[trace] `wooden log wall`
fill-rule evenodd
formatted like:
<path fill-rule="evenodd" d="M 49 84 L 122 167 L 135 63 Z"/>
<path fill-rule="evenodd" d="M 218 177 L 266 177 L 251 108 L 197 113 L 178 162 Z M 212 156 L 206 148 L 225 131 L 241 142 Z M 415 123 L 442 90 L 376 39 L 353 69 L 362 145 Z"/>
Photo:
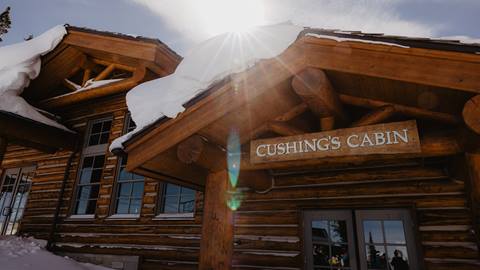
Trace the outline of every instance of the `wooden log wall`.
<path fill-rule="evenodd" d="M 141 269 L 197 269 L 200 242 L 203 196 L 201 192 L 197 193 L 197 204 L 194 218 L 187 220 L 155 220 L 159 182 L 153 179 L 145 179 L 144 195 L 140 218 L 136 220 L 120 220 L 108 219 L 110 211 L 113 188 L 118 164 L 118 158 L 107 152 L 96 210 L 96 218 L 89 220 L 69 219 L 77 174 L 81 156 L 81 151 L 75 154 L 70 168 L 60 211 L 60 221 L 56 229 L 53 246 L 56 251 L 121 255 L 141 255 Z M 63 151 L 53 154 L 47 154 L 34 150 L 14 145 L 8 145 L 2 167 L 13 167 L 36 164 L 37 166 L 29 198 L 21 226 L 21 233 L 48 240 L 51 231 L 56 207 L 58 201 L 68 159 L 72 152 Z M 108 116 L 113 118 L 109 142 L 122 135 L 127 111 L 124 95 L 67 108 L 59 114 L 66 120 L 66 125 L 84 134 L 90 120 Z"/>
<path fill-rule="evenodd" d="M 347 170 L 285 174 L 275 176 L 275 187 L 266 194 L 247 193 L 240 208 L 235 213 L 235 224 L 233 269 L 303 269 L 303 246 L 302 211 L 318 209 L 356 209 L 403 208 L 412 209 L 414 219 L 417 224 L 417 236 L 418 252 L 426 269 L 479 269 L 480 263 L 479 253 L 472 228 L 472 219 L 465 186 L 466 179 L 454 176 L 448 169 L 450 160 L 423 164 L 411 163 L 381 168 L 351 168 Z"/>

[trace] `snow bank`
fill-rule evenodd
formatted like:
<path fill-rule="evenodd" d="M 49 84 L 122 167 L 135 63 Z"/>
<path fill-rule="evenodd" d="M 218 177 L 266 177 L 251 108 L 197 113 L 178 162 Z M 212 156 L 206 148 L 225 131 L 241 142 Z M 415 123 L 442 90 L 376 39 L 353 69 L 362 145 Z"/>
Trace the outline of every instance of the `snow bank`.
<path fill-rule="evenodd" d="M 209 88 L 214 83 L 231 74 L 241 72 L 251 67 L 260 60 L 276 57 L 289 47 L 296 39 L 303 28 L 289 23 L 258 27 L 244 33 L 225 33 L 212 38 L 194 47 L 179 65 L 174 74 L 144 83 L 132 89 L 127 95 L 127 104 L 137 128 L 133 131 L 114 141 L 109 149 L 121 148 L 123 143 L 135 133 L 164 116 L 172 118 L 184 110 L 183 104 Z"/>
<path fill-rule="evenodd" d="M 0 47 L 0 110 L 10 112 L 32 120 L 63 129 L 67 130 L 65 127 L 41 114 L 37 109 L 29 104 L 20 96 L 25 88 L 29 85 L 30 81 L 38 76 L 40 72 L 41 62 L 40 57 L 54 49 L 62 39 L 66 32 L 66 28 L 60 25 L 51 29 L 39 36 L 31 40 L 7 46 Z"/>
<path fill-rule="evenodd" d="M 46 244 L 46 240 L 39 240 L 32 238 L 25 238 L 9 236 L 0 237 L 0 269 L 25 270 L 32 270 L 30 269 L 43 270 L 59 269 L 64 270 L 109 270 L 109 268 L 88 264 L 80 263 L 68 258 L 61 257 L 49 252 L 44 248 Z"/>

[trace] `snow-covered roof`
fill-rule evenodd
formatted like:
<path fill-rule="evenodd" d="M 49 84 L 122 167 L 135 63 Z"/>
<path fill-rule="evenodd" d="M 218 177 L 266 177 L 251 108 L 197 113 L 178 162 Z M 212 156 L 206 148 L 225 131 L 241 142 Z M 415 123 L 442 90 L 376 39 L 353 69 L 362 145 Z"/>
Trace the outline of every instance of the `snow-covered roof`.
<path fill-rule="evenodd" d="M 0 110 L 8 112 L 48 125 L 61 129 L 68 130 L 67 128 L 55 121 L 43 115 L 40 110 L 32 106 L 20 96 L 25 88 L 29 85 L 30 81 L 34 79 L 39 75 L 41 66 L 41 56 L 53 50 L 60 42 L 65 34 L 67 33 L 64 26 L 59 25 L 49 30 L 36 38 L 23 42 L 11 45 L 0 47 Z"/>
<path fill-rule="evenodd" d="M 241 72 L 251 67 L 259 60 L 273 58 L 279 55 L 285 50 L 300 36 L 309 36 L 314 38 L 331 39 L 339 42 L 350 41 L 406 48 L 414 47 L 474 53 L 479 53 L 480 47 L 476 44 L 464 44 L 459 41 L 447 40 L 390 36 L 357 32 L 306 28 L 288 23 L 257 27 L 246 33 L 226 33 L 219 35 L 197 45 L 187 54 L 174 73 L 169 76 L 146 82 L 132 89 L 127 95 L 127 104 L 133 119 L 137 125 L 136 129 L 113 141 L 109 150 L 123 148 L 123 143 L 142 130 L 165 117 L 174 118 L 185 109 L 184 104 L 206 91 L 216 82 L 220 81 L 232 74 Z"/>

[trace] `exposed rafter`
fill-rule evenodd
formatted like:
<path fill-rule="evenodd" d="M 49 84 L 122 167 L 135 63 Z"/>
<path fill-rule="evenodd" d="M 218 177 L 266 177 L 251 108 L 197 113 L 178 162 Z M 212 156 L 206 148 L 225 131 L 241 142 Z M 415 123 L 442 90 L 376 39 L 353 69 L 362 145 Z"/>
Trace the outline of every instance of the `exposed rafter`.
<path fill-rule="evenodd" d="M 446 113 L 439 112 L 423 109 L 416 107 L 401 105 L 382 101 L 359 97 L 349 95 L 341 94 L 338 96 L 343 103 L 359 107 L 375 109 L 386 106 L 392 106 L 396 112 L 406 115 L 422 119 L 432 120 L 456 125 L 462 121 L 454 115 Z"/>
<path fill-rule="evenodd" d="M 345 125 L 348 121 L 348 117 L 343 110 L 342 106 L 334 89 L 325 73 L 322 70 L 313 68 L 307 68 L 295 75 L 292 81 L 292 86 L 294 90 L 309 107 L 316 116 L 320 118 L 329 117 L 333 116 L 335 118 L 335 122 L 341 125 Z"/>
<path fill-rule="evenodd" d="M 370 125 L 380 123 L 384 121 L 390 117 L 395 113 L 395 107 L 391 105 L 386 105 L 375 109 L 371 112 L 365 115 L 351 125 L 351 127 L 354 127 Z"/>

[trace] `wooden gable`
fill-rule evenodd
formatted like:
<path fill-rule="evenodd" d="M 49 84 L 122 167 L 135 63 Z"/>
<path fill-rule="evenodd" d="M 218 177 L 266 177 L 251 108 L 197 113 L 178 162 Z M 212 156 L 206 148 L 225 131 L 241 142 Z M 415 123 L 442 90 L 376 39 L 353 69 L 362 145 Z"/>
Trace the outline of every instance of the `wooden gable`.
<path fill-rule="evenodd" d="M 55 111 L 59 108 L 97 98 L 125 92 L 142 82 L 167 75 L 173 72 L 182 58 L 158 40 L 143 38 L 73 27 L 67 27 L 68 34 L 62 41 L 55 50 L 43 57 L 41 73 L 24 92 L 23 96 L 32 103 L 41 108 Z M 89 87 L 87 91 L 75 91 L 88 87 L 87 82 L 92 83 L 93 81 L 116 80 L 96 87 Z"/>
<path fill-rule="evenodd" d="M 480 57 L 476 54 L 420 48 L 403 48 L 381 44 L 361 43 L 352 41 L 340 42 L 328 39 L 303 36 L 277 58 L 262 61 L 254 67 L 216 86 L 203 98 L 193 103 L 176 118 L 161 122 L 126 143 L 126 151 L 129 155 L 128 169 L 153 176 L 157 174 L 176 176 L 187 185 L 203 186 L 204 179 L 190 178 L 185 173 L 194 169 L 198 178 L 212 169 L 198 160 L 195 168 L 181 162 L 175 155 L 177 146 L 195 134 L 201 136 L 217 153 L 213 155 L 224 159 L 229 135 L 235 129 L 243 146 L 241 170 L 281 169 L 310 166 L 334 166 L 391 159 L 451 155 L 461 152 L 464 134 L 462 111 L 466 102 L 480 92 Z M 250 164 L 248 154 L 248 141 L 258 138 L 293 135 L 329 129 L 405 120 L 417 119 L 422 139 L 422 153 L 413 155 L 389 155 L 311 160 L 306 162 L 281 162 L 273 164 Z M 175 166 L 163 167 L 158 161 L 168 157 L 161 154 L 168 152 Z M 326 90 L 318 83 L 329 85 Z M 316 74 L 308 74 L 309 69 Z M 449 135 L 440 134 L 439 130 Z"/>

